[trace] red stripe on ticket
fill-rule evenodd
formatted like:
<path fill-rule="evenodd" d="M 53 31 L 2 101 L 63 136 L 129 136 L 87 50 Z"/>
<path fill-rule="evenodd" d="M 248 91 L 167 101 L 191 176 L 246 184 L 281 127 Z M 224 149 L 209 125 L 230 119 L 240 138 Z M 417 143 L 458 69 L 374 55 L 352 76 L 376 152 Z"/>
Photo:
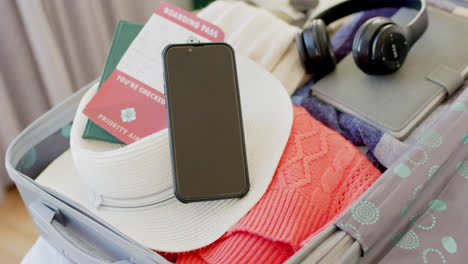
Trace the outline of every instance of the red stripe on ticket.
<path fill-rule="evenodd" d="M 165 104 L 165 95 L 130 76 L 116 69 L 108 78 L 83 111 L 86 116 L 95 123 L 125 143 L 130 144 L 136 141 L 163 129 L 167 128 L 167 120 Z"/>
<path fill-rule="evenodd" d="M 224 40 L 224 32 L 218 27 L 206 21 L 199 18 L 193 14 L 187 11 L 169 3 L 165 2 L 161 2 L 155 12 L 156 14 L 161 16 L 175 23 L 208 39 L 212 41 L 220 42 Z"/>

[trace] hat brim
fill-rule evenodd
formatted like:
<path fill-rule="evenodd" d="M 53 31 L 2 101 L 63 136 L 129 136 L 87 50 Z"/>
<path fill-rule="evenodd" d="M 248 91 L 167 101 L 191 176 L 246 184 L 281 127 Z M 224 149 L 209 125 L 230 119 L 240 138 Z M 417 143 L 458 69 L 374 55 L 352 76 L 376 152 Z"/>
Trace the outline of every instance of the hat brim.
<path fill-rule="evenodd" d="M 244 104 L 256 103 L 255 111 L 247 111 L 243 112 L 244 117 L 249 114 L 257 116 L 259 123 L 253 128 L 244 127 L 246 139 L 247 159 L 249 169 L 250 189 L 247 195 L 242 198 L 184 204 L 174 197 L 164 202 L 149 206 L 130 208 L 101 208 L 97 209 L 89 202 L 87 185 L 74 164 L 70 151 L 65 152 L 47 167 L 36 180 L 40 184 L 51 188 L 78 203 L 104 221 L 144 246 L 155 250 L 167 252 L 180 252 L 194 250 L 210 244 L 219 238 L 242 218 L 261 198 L 268 188 L 276 169 L 289 136 L 293 120 L 292 104 L 288 95 L 281 83 L 261 67 L 248 59 L 237 56 L 239 80 L 242 109 L 250 107 Z M 90 97 L 97 91 L 97 87 L 92 87 L 86 96 Z M 249 146 L 249 142 L 255 142 L 255 147 Z"/>

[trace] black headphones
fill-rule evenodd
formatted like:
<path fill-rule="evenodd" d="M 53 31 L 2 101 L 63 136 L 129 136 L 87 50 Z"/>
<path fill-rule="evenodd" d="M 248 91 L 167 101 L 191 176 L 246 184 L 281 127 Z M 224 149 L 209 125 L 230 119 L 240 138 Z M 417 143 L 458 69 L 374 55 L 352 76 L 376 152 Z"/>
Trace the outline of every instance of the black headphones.
<path fill-rule="evenodd" d="M 379 75 L 392 73 L 398 70 L 403 64 L 410 49 L 425 31 L 428 25 L 428 19 L 425 0 L 345 0 L 313 16 L 306 24 L 302 32 L 297 35 L 296 44 L 302 62 L 306 69 L 307 73 L 314 73 L 322 76 L 333 71 L 336 65 L 336 61 L 326 26 L 334 21 L 353 13 L 366 10 L 383 7 L 408 7 L 419 11 L 409 24 L 404 26 L 397 25 L 390 19 L 383 17 L 376 17 L 368 20 L 361 26 L 354 37 L 352 49 L 354 60 L 358 67 L 366 73 Z"/>

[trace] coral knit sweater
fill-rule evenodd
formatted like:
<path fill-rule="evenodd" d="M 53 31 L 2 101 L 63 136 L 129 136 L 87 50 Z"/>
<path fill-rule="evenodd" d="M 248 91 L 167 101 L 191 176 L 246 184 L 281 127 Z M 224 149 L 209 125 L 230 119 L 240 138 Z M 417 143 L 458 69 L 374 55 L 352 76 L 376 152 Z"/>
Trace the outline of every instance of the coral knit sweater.
<path fill-rule="evenodd" d="M 294 121 L 290 137 L 273 179 L 267 191 L 260 201 L 234 226 L 222 237 L 210 245 L 201 249 L 181 254 L 177 258 L 177 264 L 192 263 L 282 263 L 297 251 L 303 242 L 324 226 L 329 224 L 361 195 L 382 174 L 360 152 L 359 150 L 339 134 L 326 127 L 309 115 L 304 108 L 294 107 Z"/>

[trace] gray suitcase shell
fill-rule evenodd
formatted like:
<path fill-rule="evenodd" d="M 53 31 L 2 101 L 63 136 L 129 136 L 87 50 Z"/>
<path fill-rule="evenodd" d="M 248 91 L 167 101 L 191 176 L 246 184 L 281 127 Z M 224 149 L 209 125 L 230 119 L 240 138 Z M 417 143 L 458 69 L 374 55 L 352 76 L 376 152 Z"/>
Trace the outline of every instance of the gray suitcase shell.
<path fill-rule="evenodd" d="M 72 121 L 81 98 L 88 89 L 99 80 L 96 80 L 81 89 L 63 102 L 46 113 L 26 128 L 10 145 L 6 154 L 6 168 L 11 178 L 15 183 L 34 223 L 41 236 L 60 252 L 71 260 L 78 263 L 94 264 L 113 263 L 117 264 L 147 263 L 170 264 L 170 262 L 157 253 L 142 246 L 90 213 L 86 209 L 51 189 L 37 184 L 34 179 L 56 158 L 68 149 L 69 141 L 62 137 L 61 144 L 52 136 L 58 133 Z M 34 171 L 20 169 L 22 160 L 31 150 L 42 144 L 52 153 L 36 157 L 36 151 L 33 158 L 40 160 L 39 165 Z M 325 231 L 325 235 L 318 236 L 287 261 L 291 264 L 300 262 L 315 248 L 336 228 L 332 226 Z"/>
<path fill-rule="evenodd" d="M 49 189 L 37 184 L 34 180 L 37 175 L 25 175 L 16 168 L 28 151 L 64 127 L 72 121 L 80 99 L 87 89 L 93 85 L 96 81 L 83 88 L 60 104 L 46 113 L 26 128 L 10 145 L 6 154 L 6 168 L 11 178 L 15 183 L 22 197 L 32 219 L 41 236 L 45 239 L 55 248 L 70 259 L 78 263 L 94 264 L 111 263 L 127 264 L 134 263 L 157 263 L 162 264 L 171 263 L 152 250 L 145 248 L 88 212 L 81 206 Z M 50 143 L 50 148 L 54 149 L 55 155 L 51 157 L 38 157 L 44 165 L 42 169 L 68 148 L 68 146 L 55 146 Z"/>

